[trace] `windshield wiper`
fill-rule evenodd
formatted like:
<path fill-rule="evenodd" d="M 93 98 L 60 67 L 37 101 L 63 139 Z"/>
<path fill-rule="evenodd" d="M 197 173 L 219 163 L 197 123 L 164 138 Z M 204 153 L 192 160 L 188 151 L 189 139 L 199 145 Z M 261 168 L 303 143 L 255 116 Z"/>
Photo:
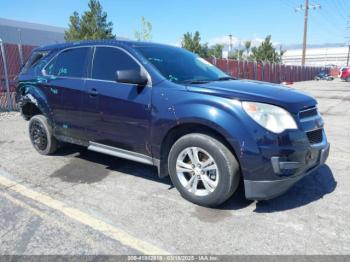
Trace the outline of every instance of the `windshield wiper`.
<path fill-rule="evenodd" d="M 188 84 L 200 84 L 212 82 L 217 81 L 221 81 L 236 80 L 236 78 L 228 76 L 224 76 L 226 77 L 221 77 L 217 79 L 205 79 L 207 80 L 203 79 L 201 80 L 202 79 L 195 80 L 197 79 L 192 79 L 181 81 L 181 83 Z"/>
<path fill-rule="evenodd" d="M 181 83 L 188 84 L 200 84 L 207 83 L 210 81 L 208 80 L 197 80 L 191 79 L 193 80 L 187 80 L 181 81 Z"/>
<path fill-rule="evenodd" d="M 228 76 L 224 77 L 221 77 L 217 79 L 217 81 L 221 81 L 234 80 L 238 80 L 236 78 Z"/>

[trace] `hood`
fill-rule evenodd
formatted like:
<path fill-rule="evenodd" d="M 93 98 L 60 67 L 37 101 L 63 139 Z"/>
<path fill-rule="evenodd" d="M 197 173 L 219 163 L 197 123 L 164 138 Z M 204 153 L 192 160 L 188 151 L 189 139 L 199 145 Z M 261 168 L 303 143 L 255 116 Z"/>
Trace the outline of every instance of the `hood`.
<path fill-rule="evenodd" d="M 291 88 L 280 85 L 257 81 L 241 80 L 232 80 L 230 81 L 219 81 L 187 86 L 188 91 L 193 92 L 202 93 L 229 98 L 248 101 L 252 101 L 277 105 L 284 108 L 293 113 L 298 113 L 301 109 L 317 105 L 317 101 L 312 97 L 306 94 Z"/>

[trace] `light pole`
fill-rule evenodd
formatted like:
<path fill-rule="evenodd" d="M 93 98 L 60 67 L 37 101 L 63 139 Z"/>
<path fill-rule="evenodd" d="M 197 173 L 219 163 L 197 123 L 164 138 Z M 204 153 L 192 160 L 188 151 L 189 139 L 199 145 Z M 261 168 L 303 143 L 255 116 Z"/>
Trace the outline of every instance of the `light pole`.
<path fill-rule="evenodd" d="M 231 54 L 232 50 L 232 34 L 230 34 L 229 37 L 229 54 Z"/>
<path fill-rule="evenodd" d="M 24 63 L 23 53 L 22 46 L 21 32 L 21 29 L 17 29 L 19 36 L 19 41 L 18 46 L 20 61 L 22 67 Z"/>

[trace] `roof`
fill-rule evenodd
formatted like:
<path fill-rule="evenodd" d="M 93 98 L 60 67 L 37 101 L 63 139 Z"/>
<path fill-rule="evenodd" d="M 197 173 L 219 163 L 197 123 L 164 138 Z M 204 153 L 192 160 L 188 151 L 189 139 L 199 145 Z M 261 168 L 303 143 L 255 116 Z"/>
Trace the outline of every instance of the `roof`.
<path fill-rule="evenodd" d="M 132 47 L 143 46 L 156 46 L 160 47 L 163 46 L 172 47 L 174 46 L 163 44 L 149 42 L 145 42 L 128 40 L 120 40 L 116 39 L 116 40 L 112 39 L 114 40 L 89 40 L 85 41 L 69 42 L 57 44 L 43 46 L 36 49 L 38 51 L 59 50 L 71 47 L 86 46 L 101 45 L 122 46 L 128 46 Z"/>

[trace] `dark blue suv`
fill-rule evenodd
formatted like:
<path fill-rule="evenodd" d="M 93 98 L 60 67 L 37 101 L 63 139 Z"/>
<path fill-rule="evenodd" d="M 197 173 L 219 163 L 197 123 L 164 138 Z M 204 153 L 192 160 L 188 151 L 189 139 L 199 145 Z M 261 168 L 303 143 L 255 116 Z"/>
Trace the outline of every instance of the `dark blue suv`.
<path fill-rule="evenodd" d="M 316 107 L 317 102 L 312 97 L 283 86 L 259 82 L 234 79 L 203 59 L 181 48 L 159 44 L 127 41 L 90 41 L 84 42 L 59 44 L 35 49 L 18 78 L 17 89 L 17 101 L 25 119 L 29 121 L 29 132 L 31 141 L 36 150 L 43 155 L 54 153 L 59 145 L 65 142 L 81 145 L 91 150 L 156 166 L 160 177 L 170 175 L 172 181 L 183 197 L 199 205 L 216 206 L 228 199 L 236 191 L 241 177 L 244 182 L 245 194 L 248 199 L 269 199 L 284 192 L 300 179 L 325 163 L 330 148 L 323 129 L 323 121 Z"/>

